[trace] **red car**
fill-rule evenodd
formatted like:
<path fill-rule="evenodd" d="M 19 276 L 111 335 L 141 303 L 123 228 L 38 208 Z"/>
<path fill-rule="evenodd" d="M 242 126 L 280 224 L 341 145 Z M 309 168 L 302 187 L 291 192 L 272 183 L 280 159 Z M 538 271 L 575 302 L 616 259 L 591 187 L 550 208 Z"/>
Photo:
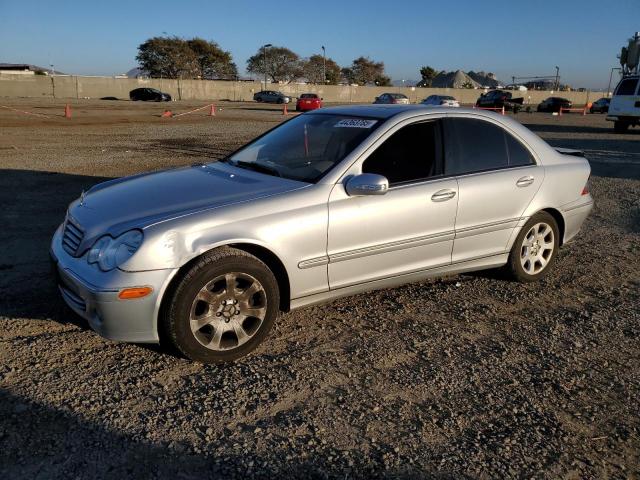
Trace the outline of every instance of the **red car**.
<path fill-rule="evenodd" d="M 323 107 L 322 100 L 317 94 L 309 93 L 304 93 L 306 94 L 301 94 L 297 101 L 296 106 L 296 111 L 306 111 L 313 110 Z"/>

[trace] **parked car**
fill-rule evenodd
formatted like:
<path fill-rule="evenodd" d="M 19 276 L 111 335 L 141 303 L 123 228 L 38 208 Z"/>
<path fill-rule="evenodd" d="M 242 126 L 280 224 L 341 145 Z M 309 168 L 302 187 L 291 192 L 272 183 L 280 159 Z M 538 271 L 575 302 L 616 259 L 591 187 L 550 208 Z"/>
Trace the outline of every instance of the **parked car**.
<path fill-rule="evenodd" d="M 541 102 L 537 107 L 537 112 L 559 112 L 561 108 L 572 108 L 572 103 L 568 99 L 559 97 L 549 97 Z"/>
<path fill-rule="evenodd" d="M 135 101 L 171 101 L 171 96 L 158 90 L 154 88 L 138 88 L 130 91 L 129 96 L 130 100 Z"/>
<path fill-rule="evenodd" d="M 283 94 L 283 93 L 276 91 L 270 91 L 264 90 L 254 94 L 254 100 L 258 102 L 273 103 L 282 104 L 290 102 L 290 97 Z"/>
<path fill-rule="evenodd" d="M 580 152 L 554 149 L 522 125 L 508 117 L 478 110 L 399 105 L 383 109 L 371 106 L 347 106 L 320 109 L 288 120 L 220 161 L 106 181 L 89 189 L 70 205 L 63 223 L 56 231 L 50 247 L 60 292 L 66 303 L 104 337 L 128 342 L 171 342 L 188 358 L 207 363 L 229 361 L 247 354 L 265 339 L 280 311 L 287 311 L 364 291 L 389 287 L 434 276 L 501 267 L 515 279 L 525 282 L 541 279 L 552 268 L 559 248 L 577 235 L 594 202 L 586 188 L 591 168 Z"/>
<path fill-rule="evenodd" d="M 455 98 L 451 96 L 437 95 L 432 95 L 424 99 L 421 103 L 422 105 L 443 106 L 456 107 L 460 107 L 459 102 Z"/>
<path fill-rule="evenodd" d="M 614 122 L 614 129 L 616 133 L 625 133 L 630 126 L 635 126 L 640 125 L 640 75 L 630 75 L 622 78 L 615 90 L 610 103 L 608 113 L 606 120 Z"/>
<path fill-rule="evenodd" d="M 486 93 L 481 94 L 476 103 L 476 107 L 502 109 L 504 106 L 505 110 L 510 110 L 516 113 L 522 108 L 524 98 L 513 98 L 512 92 L 503 90 L 491 90 Z"/>
<path fill-rule="evenodd" d="M 406 95 L 398 93 L 385 93 L 375 98 L 373 104 L 410 104 L 409 98 Z"/>
<path fill-rule="evenodd" d="M 607 113 L 609 108 L 610 100 L 610 98 L 607 98 L 603 97 L 593 102 L 590 108 L 590 113 Z"/>
<path fill-rule="evenodd" d="M 317 94 L 311 93 L 304 93 L 306 94 L 301 94 L 296 103 L 296 111 L 306 111 L 318 109 L 323 106 L 322 99 Z"/>

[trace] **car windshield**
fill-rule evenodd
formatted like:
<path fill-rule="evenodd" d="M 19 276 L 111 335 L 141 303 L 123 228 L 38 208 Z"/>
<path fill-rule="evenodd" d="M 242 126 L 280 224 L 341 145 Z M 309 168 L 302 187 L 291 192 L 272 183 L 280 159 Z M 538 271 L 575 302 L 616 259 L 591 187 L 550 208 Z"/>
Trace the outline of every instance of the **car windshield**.
<path fill-rule="evenodd" d="M 407 95 L 401 94 L 391 94 L 392 97 L 396 99 L 402 99 L 409 98 L 405 96 Z"/>
<path fill-rule="evenodd" d="M 302 94 L 300 98 L 306 98 L 310 99 L 317 98 L 317 95 L 315 94 Z"/>
<path fill-rule="evenodd" d="M 149 88 L 149 91 L 153 93 L 162 93 L 158 90 L 153 88 Z"/>
<path fill-rule="evenodd" d="M 315 183 L 333 167 L 342 160 L 376 129 L 381 122 L 377 119 L 330 114 L 304 114 L 282 124 L 221 161 L 238 167 L 258 171 L 263 173 L 306 182 Z"/>

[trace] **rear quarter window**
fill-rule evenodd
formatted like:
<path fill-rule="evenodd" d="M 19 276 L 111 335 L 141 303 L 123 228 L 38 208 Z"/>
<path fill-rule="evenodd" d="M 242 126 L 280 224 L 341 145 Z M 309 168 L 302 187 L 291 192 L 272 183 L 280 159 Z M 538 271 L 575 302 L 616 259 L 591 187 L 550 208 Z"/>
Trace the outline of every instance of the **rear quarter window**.
<path fill-rule="evenodd" d="M 634 95 L 638 84 L 638 78 L 631 78 L 629 79 L 625 79 L 621 81 L 616 91 L 615 95 Z"/>

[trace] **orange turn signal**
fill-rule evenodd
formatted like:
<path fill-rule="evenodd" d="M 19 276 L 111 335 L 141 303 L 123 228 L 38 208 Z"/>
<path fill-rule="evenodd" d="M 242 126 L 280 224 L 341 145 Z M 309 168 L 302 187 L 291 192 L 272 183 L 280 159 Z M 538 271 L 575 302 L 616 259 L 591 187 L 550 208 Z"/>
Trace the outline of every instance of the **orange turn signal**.
<path fill-rule="evenodd" d="M 144 297 L 150 294 L 154 290 L 150 287 L 137 287 L 133 288 L 129 288 L 121 290 L 118 295 L 119 299 L 135 299 Z"/>

